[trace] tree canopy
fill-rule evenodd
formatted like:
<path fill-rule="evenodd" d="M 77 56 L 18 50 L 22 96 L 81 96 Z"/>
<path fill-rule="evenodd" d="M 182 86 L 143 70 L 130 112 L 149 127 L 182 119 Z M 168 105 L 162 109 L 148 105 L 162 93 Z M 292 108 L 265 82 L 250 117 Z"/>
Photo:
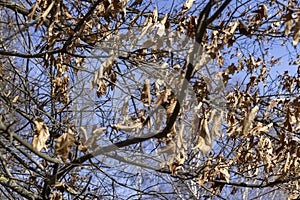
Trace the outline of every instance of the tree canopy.
<path fill-rule="evenodd" d="M 282 198 L 295 199 L 300 198 L 300 54 L 299 50 L 300 32 L 300 8 L 298 0 L 188 0 L 184 1 L 102 0 L 71 1 L 67 0 L 0 0 L 0 197 L 7 199 L 176 199 L 241 198 L 246 199 L 267 198 Z"/>

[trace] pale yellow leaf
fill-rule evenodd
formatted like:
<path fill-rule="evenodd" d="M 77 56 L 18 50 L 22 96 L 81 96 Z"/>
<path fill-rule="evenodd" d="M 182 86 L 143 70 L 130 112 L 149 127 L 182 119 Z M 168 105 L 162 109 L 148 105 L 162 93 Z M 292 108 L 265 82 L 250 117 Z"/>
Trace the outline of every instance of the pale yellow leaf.
<path fill-rule="evenodd" d="M 110 126 L 114 129 L 125 131 L 135 131 L 140 129 L 141 127 L 142 129 L 143 123 L 138 121 L 136 122 L 131 122 L 131 123 L 127 125 L 116 123 L 118 124 L 113 124 Z"/>
<path fill-rule="evenodd" d="M 36 28 L 37 29 L 44 21 L 49 13 L 53 7 L 55 3 L 55 1 L 52 1 L 51 3 L 45 11 L 40 17 L 39 15 L 39 22 Z"/>
<path fill-rule="evenodd" d="M 31 7 L 30 12 L 27 16 L 28 16 L 27 21 L 25 22 L 30 22 L 34 15 L 36 10 L 39 5 L 41 1 L 42 0 L 37 0 L 33 6 Z"/>

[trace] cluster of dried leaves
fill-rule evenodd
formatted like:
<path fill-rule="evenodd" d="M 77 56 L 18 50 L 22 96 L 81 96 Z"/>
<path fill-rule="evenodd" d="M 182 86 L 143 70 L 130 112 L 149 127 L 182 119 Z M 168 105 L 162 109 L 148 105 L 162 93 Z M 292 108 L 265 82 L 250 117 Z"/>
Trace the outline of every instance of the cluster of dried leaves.
<path fill-rule="evenodd" d="M 89 196 L 104 196 L 113 191 L 121 194 L 124 189 L 132 190 L 136 175 L 128 176 L 126 167 L 117 169 L 117 164 L 109 161 L 117 158 L 119 162 L 157 171 L 144 183 L 151 185 L 151 178 L 160 178 L 175 189 L 173 195 L 166 198 L 175 198 L 183 192 L 198 200 L 202 194 L 222 195 L 233 186 L 255 188 L 275 186 L 287 191 L 291 199 L 299 197 L 300 149 L 299 145 L 300 117 L 299 91 L 300 87 L 299 44 L 300 38 L 300 7 L 297 1 L 239 1 L 200 1 L 188 0 L 171 8 L 156 6 L 150 2 L 121 0 L 75 1 L 62 0 L 26 2 L 18 3 L 0 0 L 0 4 L 11 16 L 6 18 L 1 12 L 2 21 L 0 39 L 0 107 L 1 113 L 0 140 L 2 165 L 0 183 L 6 190 L 28 198 L 33 195 L 37 199 L 63 199 L 64 195 L 83 199 Z M 272 48 L 279 48 L 288 51 L 289 59 L 283 63 L 296 70 L 278 69 L 280 58 Z M 103 190 L 96 182 L 104 177 L 109 179 L 102 188 L 116 184 L 125 187 Z M 184 184 L 178 185 L 165 179 L 170 173 L 173 179 L 180 179 Z M 134 189 L 140 195 L 152 195 L 151 190 L 142 191 Z M 78 94 L 75 90 L 76 85 L 84 82 L 84 87 Z M 80 98 L 86 98 L 91 104 L 79 104 Z M 81 118 L 87 106 L 90 111 L 86 118 Z M 87 62 L 96 55 L 99 63 Z M 94 95 L 84 96 L 87 87 Z M 95 159 L 96 154 L 105 155 L 103 159 Z M 88 77 L 80 78 L 83 73 L 89 73 Z M 156 191 L 162 196 L 169 192 Z M 116 178 L 109 175 L 114 169 Z M 135 156 L 142 159 L 127 159 Z M 19 175 L 11 174 L 14 169 Z M 26 178 L 33 181 L 19 181 Z M 275 76 L 274 69 L 280 71 Z M 199 40 L 201 44 L 192 45 Z M 38 155 L 37 160 L 32 154 Z"/>

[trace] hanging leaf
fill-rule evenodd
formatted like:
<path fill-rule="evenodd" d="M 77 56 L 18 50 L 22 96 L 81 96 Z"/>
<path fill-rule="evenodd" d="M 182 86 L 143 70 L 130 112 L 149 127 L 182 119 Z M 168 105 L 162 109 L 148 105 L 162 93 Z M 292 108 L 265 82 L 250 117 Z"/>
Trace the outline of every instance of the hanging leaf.
<path fill-rule="evenodd" d="M 181 14 L 185 13 L 186 12 L 191 9 L 192 6 L 195 0 L 188 0 L 183 4 Z"/>
<path fill-rule="evenodd" d="M 168 13 L 166 13 L 163 18 L 157 26 L 158 27 L 157 32 L 157 36 L 158 34 L 161 38 L 164 34 L 165 32 L 165 24 L 167 20 L 168 16 Z"/>
<path fill-rule="evenodd" d="M 33 6 L 32 6 L 28 15 L 26 16 L 28 17 L 26 22 L 28 22 L 26 23 L 30 22 L 34 15 L 36 10 L 39 5 L 41 1 L 42 0 L 37 0 Z"/>
<path fill-rule="evenodd" d="M 243 122 L 242 135 L 246 135 L 248 134 L 251 127 L 253 121 L 256 116 L 256 114 L 259 109 L 258 105 L 257 107 L 256 105 L 251 111 L 247 112 Z"/>
<path fill-rule="evenodd" d="M 223 176 L 227 183 L 229 183 L 230 178 L 230 174 L 228 170 L 228 167 L 221 167 L 219 171 L 222 176 Z"/>
<path fill-rule="evenodd" d="M 46 142 L 50 136 L 49 131 L 47 127 L 44 123 L 44 120 L 40 118 L 37 118 L 37 119 L 33 121 L 35 126 L 34 127 L 34 136 L 32 144 L 35 149 L 37 149 L 37 151 L 41 151 L 44 147 L 47 152 Z"/>
<path fill-rule="evenodd" d="M 208 126 L 208 119 L 206 115 L 205 115 L 201 121 L 201 127 L 200 134 L 197 145 L 191 149 L 199 149 L 202 153 L 204 155 L 212 148 L 211 141 L 212 143 L 211 137 Z"/>
<path fill-rule="evenodd" d="M 291 29 L 294 31 L 293 35 L 293 39 L 292 43 L 295 47 L 300 40 L 300 15 L 299 15 L 296 21 L 296 23 L 294 27 Z"/>
<path fill-rule="evenodd" d="M 63 162 L 67 162 L 66 161 L 69 155 L 71 148 L 73 145 L 75 141 L 75 136 L 72 130 L 70 129 L 68 129 L 68 131 L 60 136 L 59 138 L 55 139 L 56 144 L 55 145 L 55 154 L 60 155 Z"/>
<path fill-rule="evenodd" d="M 158 11 L 156 7 L 155 7 L 153 11 L 153 15 L 152 22 L 155 23 L 157 22 L 158 18 Z"/>
<path fill-rule="evenodd" d="M 105 127 L 101 127 L 103 128 L 99 128 L 95 130 L 92 132 L 92 136 L 89 138 L 88 139 L 84 144 L 84 146 L 85 146 L 90 149 L 92 148 L 93 149 L 95 148 L 98 140 L 98 138 L 107 128 Z"/>
<path fill-rule="evenodd" d="M 146 79 L 144 83 L 143 89 L 142 90 L 141 101 L 144 102 L 145 107 L 146 106 L 150 106 L 151 104 L 150 88 L 150 80 L 148 79 Z"/>

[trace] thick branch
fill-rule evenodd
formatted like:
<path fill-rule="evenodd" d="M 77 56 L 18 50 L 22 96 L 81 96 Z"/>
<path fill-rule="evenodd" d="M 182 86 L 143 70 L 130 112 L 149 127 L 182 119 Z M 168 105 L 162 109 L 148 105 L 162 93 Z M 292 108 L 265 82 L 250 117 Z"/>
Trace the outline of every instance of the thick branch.
<path fill-rule="evenodd" d="M 10 180 L 1 175 L 0 178 L 0 184 L 4 186 L 4 187 L 8 187 L 12 189 L 12 191 L 16 192 L 17 193 L 23 197 L 24 197 L 31 200 L 37 200 L 42 199 L 41 197 L 34 193 L 25 189 L 24 187 L 19 185 L 14 182 L 16 181 Z"/>

